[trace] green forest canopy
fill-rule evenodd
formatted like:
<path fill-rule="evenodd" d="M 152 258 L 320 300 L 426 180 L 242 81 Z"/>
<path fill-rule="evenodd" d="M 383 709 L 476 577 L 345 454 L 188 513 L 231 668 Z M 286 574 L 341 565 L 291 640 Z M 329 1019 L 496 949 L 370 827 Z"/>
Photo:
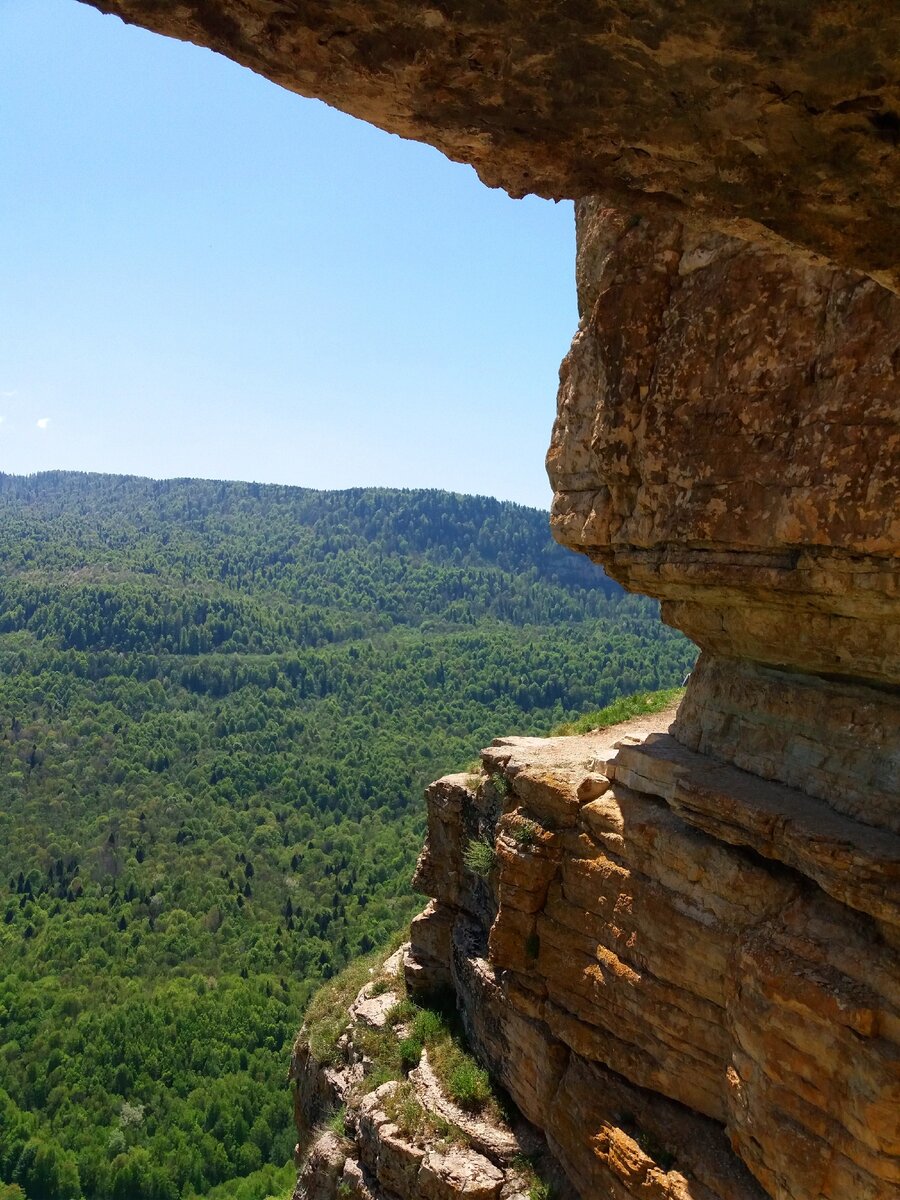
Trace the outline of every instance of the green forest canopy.
<path fill-rule="evenodd" d="M 423 834 L 422 788 L 432 777 L 462 765 L 499 734 L 537 733 L 628 693 L 677 685 L 694 660 L 694 646 L 662 625 L 652 602 L 625 594 L 591 563 L 558 547 L 548 535 L 546 514 L 497 500 L 429 491 L 361 489 L 340 492 L 191 480 L 164 481 L 56 472 L 25 478 L 0 475 L 0 1195 L 35 1200 L 172 1200 L 197 1194 L 255 1200 L 273 1185 L 270 1167 L 287 1161 L 295 1139 L 284 1081 L 288 1048 L 312 988 L 402 925 L 418 905 L 408 883 Z"/>

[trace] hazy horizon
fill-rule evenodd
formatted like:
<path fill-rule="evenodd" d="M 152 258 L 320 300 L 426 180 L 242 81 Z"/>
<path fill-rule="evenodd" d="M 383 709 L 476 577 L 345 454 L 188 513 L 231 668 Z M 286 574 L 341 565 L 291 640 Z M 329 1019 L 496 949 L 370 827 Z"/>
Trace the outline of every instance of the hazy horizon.
<path fill-rule="evenodd" d="M 378 484 L 356 483 L 341 487 L 322 487 L 297 483 L 286 483 L 262 479 L 188 475 L 158 475 L 108 470 L 98 471 L 75 468 L 48 467 L 29 472 L 8 471 L 0 468 L 0 478 L 23 479 L 36 479 L 42 476 L 63 475 L 79 475 L 121 479 L 155 483 L 210 483 L 233 484 L 265 488 L 277 488 L 319 492 L 375 491 L 392 492 L 411 492 L 415 491 L 438 492 L 470 499 L 488 499 L 500 504 L 509 504 L 545 513 L 549 518 L 549 507 L 496 496 L 487 492 L 474 492 L 435 486 L 414 486 L 403 484 Z"/>

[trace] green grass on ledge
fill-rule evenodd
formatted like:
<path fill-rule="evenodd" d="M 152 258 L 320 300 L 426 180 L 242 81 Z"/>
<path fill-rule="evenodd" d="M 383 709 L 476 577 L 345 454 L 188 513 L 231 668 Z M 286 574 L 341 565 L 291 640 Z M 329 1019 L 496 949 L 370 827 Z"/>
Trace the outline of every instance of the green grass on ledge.
<path fill-rule="evenodd" d="M 680 701 L 684 694 L 685 688 L 671 688 L 653 692 L 639 692 L 626 697 L 622 697 L 603 708 L 586 714 L 575 720 L 562 723 L 552 729 L 547 736 L 568 736 L 587 733 L 596 729 L 602 729 L 619 724 L 634 718 L 659 712 L 673 703 Z"/>

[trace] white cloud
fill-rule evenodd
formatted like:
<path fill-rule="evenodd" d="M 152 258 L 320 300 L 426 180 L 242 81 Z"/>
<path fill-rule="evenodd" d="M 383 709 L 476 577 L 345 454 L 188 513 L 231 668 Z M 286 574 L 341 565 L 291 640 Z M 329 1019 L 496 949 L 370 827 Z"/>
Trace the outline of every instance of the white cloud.
<path fill-rule="evenodd" d="M 50 417 L 43 417 L 38 419 L 36 423 L 38 429 L 42 430 L 46 430 L 48 428 L 50 421 Z"/>
<path fill-rule="evenodd" d="M 17 390 L 8 390 L 0 392 L 0 397 L 7 399 L 13 398 L 18 394 Z"/>

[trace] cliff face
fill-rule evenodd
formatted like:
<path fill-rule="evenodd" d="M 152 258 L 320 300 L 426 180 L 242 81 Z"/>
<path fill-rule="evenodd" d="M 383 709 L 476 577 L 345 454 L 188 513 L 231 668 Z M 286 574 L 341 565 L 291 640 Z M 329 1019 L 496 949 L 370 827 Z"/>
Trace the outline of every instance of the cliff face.
<path fill-rule="evenodd" d="M 666 731 L 672 712 L 581 737 L 500 739 L 484 752 L 482 776 L 450 775 L 428 789 L 428 840 L 417 870 L 417 885 L 435 898 L 412 924 L 410 945 L 365 986 L 351 1009 L 337 1069 L 317 1060 L 304 1036 L 294 1057 L 302 1128 L 345 1103 L 343 1138 L 324 1134 L 305 1163 L 296 1199 L 430 1200 L 434 1195 L 534 1196 L 521 1176 L 522 1156 L 544 1148 L 579 1197 L 702 1200 L 890 1200 L 900 1188 L 900 981 L 897 970 L 897 859 L 865 860 L 865 849 L 846 841 L 847 826 L 808 829 L 811 801 L 784 785 L 757 781 L 744 772 L 685 749 Z M 533 1128 L 520 1122 L 514 1131 L 471 1122 L 444 1095 L 425 1055 L 404 1083 L 381 1083 L 360 1026 L 402 1020 L 404 992 L 425 1004 L 449 992 L 462 1017 L 468 1041 Z M 833 894 L 799 867 L 750 850 L 730 830 L 752 809 L 754 823 L 780 847 L 794 835 L 817 838 L 817 863 Z M 418 1101 L 432 1116 L 409 1127 L 398 1115 L 397 1096 Z M 459 1136 L 446 1163 L 448 1121 Z"/>
<path fill-rule="evenodd" d="M 537 1123 L 581 1196 L 809 1200 L 888 1200 L 900 1186 L 900 998 L 896 839 L 880 841 L 878 860 L 853 841 L 850 823 L 817 825 L 812 802 L 783 785 L 754 781 L 748 774 L 685 749 L 662 727 L 657 733 L 627 727 L 571 739 L 501 739 L 482 754 L 491 782 L 474 791 L 470 779 L 451 775 L 429 792 L 429 836 L 417 880 L 436 900 L 412 926 L 411 988 L 451 981 L 474 1042 L 526 1116 Z M 495 843 L 497 861 L 487 889 L 465 869 L 464 848 L 481 838 Z M 753 851 L 743 826 L 750 823 L 760 832 Z M 792 857 L 782 848 L 793 836 L 802 848 Z M 499 812 L 482 798 L 503 793 Z M 823 883 L 811 879 L 810 860 Z"/>
<path fill-rule="evenodd" d="M 598 560 L 625 585 L 660 597 L 665 618 L 691 635 L 704 651 L 677 714 L 583 737 L 499 740 L 483 753 L 484 777 L 449 776 L 428 794 L 429 832 L 415 882 L 434 901 L 413 924 L 405 984 L 415 998 L 450 989 L 476 1052 L 536 1127 L 579 1196 L 671 1200 L 887 1200 L 900 1194 L 900 642 L 900 434 L 897 378 L 900 301 L 865 276 L 807 264 L 658 216 L 621 215 L 589 199 L 578 206 L 580 328 L 562 368 L 558 416 L 547 463 L 556 490 L 552 523 L 558 539 Z M 493 863 L 485 879 L 473 872 L 472 846 Z M 426 1196 L 412 1182 L 399 1198 Z"/>
<path fill-rule="evenodd" d="M 809 267 L 733 239 L 698 232 L 673 221 L 618 214 L 591 200 L 578 205 L 580 329 L 562 369 L 558 415 L 547 463 L 555 493 L 552 523 L 558 539 L 600 561 L 624 586 L 660 597 L 665 619 L 685 631 L 706 653 L 678 722 L 677 736 L 686 744 L 811 792 L 839 811 L 897 832 L 898 708 L 889 690 L 900 677 L 900 300 L 859 274 Z"/>

